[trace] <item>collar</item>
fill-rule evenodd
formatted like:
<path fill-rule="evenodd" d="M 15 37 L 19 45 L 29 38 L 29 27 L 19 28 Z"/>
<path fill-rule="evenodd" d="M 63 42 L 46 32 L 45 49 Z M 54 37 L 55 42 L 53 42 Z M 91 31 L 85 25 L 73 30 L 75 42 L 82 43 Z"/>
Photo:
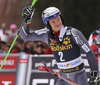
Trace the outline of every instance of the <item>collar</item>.
<path fill-rule="evenodd" d="M 59 37 L 60 31 L 56 32 L 53 33 L 57 36 L 55 37 Z"/>
<path fill-rule="evenodd" d="M 68 28 L 63 26 L 65 25 L 62 25 L 62 27 L 60 31 L 59 40 L 61 43 L 63 39 L 63 37 L 64 35 L 67 29 Z"/>

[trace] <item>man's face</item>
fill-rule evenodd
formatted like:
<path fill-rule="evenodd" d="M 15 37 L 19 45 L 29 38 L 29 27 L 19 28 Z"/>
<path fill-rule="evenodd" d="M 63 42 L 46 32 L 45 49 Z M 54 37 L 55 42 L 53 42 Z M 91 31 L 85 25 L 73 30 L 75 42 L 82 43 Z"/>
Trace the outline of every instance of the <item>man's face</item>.
<path fill-rule="evenodd" d="M 49 23 L 52 28 L 53 31 L 56 32 L 60 30 L 61 30 L 62 24 L 62 22 L 60 16 L 57 17 L 53 19 L 49 20 Z"/>

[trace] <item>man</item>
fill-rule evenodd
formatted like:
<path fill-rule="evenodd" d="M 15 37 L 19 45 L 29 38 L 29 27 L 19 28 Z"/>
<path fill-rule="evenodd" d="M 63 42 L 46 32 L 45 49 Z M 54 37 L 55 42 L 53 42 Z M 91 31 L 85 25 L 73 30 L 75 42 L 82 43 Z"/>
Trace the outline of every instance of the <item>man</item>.
<path fill-rule="evenodd" d="M 47 28 L 39 30 L 33 31 L 34 32 L 29 32 L 29 25 L 31 20 L 34 13 L 34 8 L 31 7 L 31 6 L 27 6 L 29 7 L 24 8 L 22 14 L 25 17 L 26 21 L 26 25 L 24 25 L 21 31 L 21 38 L 25 40 L 33 41 L 37 41 L 40 40 L 47 43 L 50 47 L 56 59 L 58 68 L 61 73 L 70 79 L 76 82 L 81 85 L 87 85 L 87 78 L 83 62 L 82 58 L 80 54 L 80 50 L 87 54 L 87 58 L 89 62 L 93 76 L 91 78 L 89 82 L 91 82 L 92 83 L 97 81 L 98 79 L 97 74 L 97 66 L 95 58 L 92 50 L 88 44 L 87 40 L 85 38 L 82 33 L 78 30 L 74 28 L 65 26 L 63 18 L 59 9 L 55 7 L 49 7 L 43 11 L 42 15 L 42 19 Z M 59 78 L 56 84 L 57 85 L 70 85 L 70 84 Z"/>
<path fill-rule="evenodd" d="M 88 42 L 93 51 L 94 52 L 97 63 L 98 65 L 98 49 L 100 46 L 98 45 L 100 44 L 95 42 L 97 41 L 98 38 L 98 43 L 99 41 L 100 31 L 100 25 L 97 30 L 95 30 L 91 33 L 89 37 Z M 96 40 L 96 36 L 97 38 Z"/>
<path fill-rule="evenodd" d="M 94 44 L 95 38 L 96 37 L 98 37 L 96 36 L 100 34 L 100 25 L 97 30 L 95 30 L 91 33 L 89 37 L 88 42 L 90 46 Z"/>
<path fill-rule="evenodd" d="M 97 30 L 95 30 L 90 34 L 88 42 L 93 51 L 95 55 L 96 61 L 99 68 L 99 66 L 98 62 L 99 64 L 98 58 L 99 60 L 100 50 L 100 25 Z M 98 67 L 98 71 L 100 71 L 99 69 Z M 100 82 L 99 80 L 98 84 Z"/>

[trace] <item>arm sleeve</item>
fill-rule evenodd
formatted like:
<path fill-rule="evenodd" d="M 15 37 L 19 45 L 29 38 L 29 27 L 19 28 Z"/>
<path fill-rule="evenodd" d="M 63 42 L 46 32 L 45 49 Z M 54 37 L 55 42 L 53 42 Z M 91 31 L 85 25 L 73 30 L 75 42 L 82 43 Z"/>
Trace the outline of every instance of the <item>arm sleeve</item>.
<path fill-rule="evenodd" d="M 89 37 L 88 42 L 90 47 L 93 43 L 92 35 L 92 33 Z"/>
<path fill-rule="evenodd" d="M 80 31 L 76 29 L 72 29 L 72 33 L 75 39 L 76 44 L 79 46 L 82 52 L 86 53 L 87 57 L 91 70 L 95 70 L 98 71 L 98 69 L 96 61 L 95 56 L 91 48 L 88 43 L 88 42 L 84 36 Z"/>
<path fill-rule="evenodd" d="M 48 32 L 47 28 L 39 30 L 33 31 L 29 31 L 29 25 L 27 25 L 25 24 L 22 28 L 21 33 L 20 31 L 21 37 L 23 40 L 34 41 L 42 41 L 47 43 L 48 45 Z"/>

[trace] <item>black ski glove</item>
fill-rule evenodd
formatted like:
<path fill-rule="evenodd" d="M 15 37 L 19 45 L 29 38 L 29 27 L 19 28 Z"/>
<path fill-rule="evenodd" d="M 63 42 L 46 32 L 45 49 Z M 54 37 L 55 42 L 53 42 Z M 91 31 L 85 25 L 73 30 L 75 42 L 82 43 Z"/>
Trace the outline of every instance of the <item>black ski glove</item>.
<path fill-rule="evenodd" d="M 91 73 L 89 74 L 91 74 L 90 78 L 88 82 L 88 85 L 100 85 L 98 84 L 100 80 L 100 79 L 97 71 L 91 71 Z"/>
<path fill-rule="evenodd" d="M 32 16 L 33 18 L 35 8 L 30 6 L 26 7 L 22 10 L 22 15 L 25 19 L 26 24 L 30 24 L 31 22 Z"/>

